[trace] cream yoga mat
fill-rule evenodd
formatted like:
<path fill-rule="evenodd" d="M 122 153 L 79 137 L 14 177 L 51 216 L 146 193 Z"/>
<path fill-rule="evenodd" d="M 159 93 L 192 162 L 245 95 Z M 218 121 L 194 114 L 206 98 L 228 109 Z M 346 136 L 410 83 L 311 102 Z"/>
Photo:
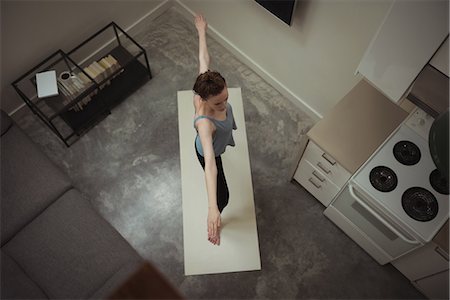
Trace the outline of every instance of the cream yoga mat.
<path fill-rule="evenodd" d="M 243 106 L 240 88 L 229 88 L 229 102 L 233 108 L 234 116 L 238 129 L 233 132 L 236 146 L 228 148 L 222 156 L 224 170 L 230 194 L 229 203 L 222 213 L 222 225 L 220 246 L 213 245 L 207 239 L 207 199 L 204 172 L 196 156 L 194 145 L 194 141 L 196 134 L 193 124 L 194 107 L 192 91 L 178 91 L 178 109 L 182 187 L 183 230 L 184 240 L 184 253 L 185 275 L 191 275 L 259 270 L 261 266 L 257 230 L 252 183 L 245 126 Z"/>

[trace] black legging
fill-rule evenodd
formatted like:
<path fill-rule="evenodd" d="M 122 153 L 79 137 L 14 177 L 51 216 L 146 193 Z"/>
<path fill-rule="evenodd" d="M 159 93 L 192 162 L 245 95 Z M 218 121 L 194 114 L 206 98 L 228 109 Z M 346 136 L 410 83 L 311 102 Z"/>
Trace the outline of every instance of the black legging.
<path fill-rule="evenodd" d="M 215 158 L 217 169 L 217 202 L 218 208 L 220 213 L 222 213 L 223 209 L 227 206 L 229 198 L 229 192 L 223 169 L 222 163 L 221 156 L 215 157 Z M 195 146 L 196 153 L 199 161 L 203 169 L 205 169 L 205 164 L 204 157 L 199 154 L 196 147 Z"/>

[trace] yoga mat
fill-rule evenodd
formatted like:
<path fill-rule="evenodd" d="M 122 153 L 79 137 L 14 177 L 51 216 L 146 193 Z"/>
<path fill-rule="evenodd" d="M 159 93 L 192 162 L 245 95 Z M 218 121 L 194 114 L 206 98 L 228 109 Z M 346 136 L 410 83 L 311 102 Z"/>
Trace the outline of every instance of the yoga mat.
<path fill-rule="evenodd" d="M 184 240 L 184 257 L 185 275 L 192 275 L 260 270 L 261 266 L 257 230 L 251 175 L 242 99 L 240 88 L 228 88 L 229 102 L 233 108 L 233 113 L 238 129 L 233 131 L 236 147 L 228 146 L 226 151 L 222 156 L 224 171 L 230 194 L 229 203 L 222 213 L 222 220 L 221 241 L 219 246 L 211 244 L 207 239 L 207 221 L 208 205 L 204 172 L 196 156 L 194 145 L 194 141 L 196 134 L 193 124 L 194 108 L 192 91 L 178 91 L 178 109 L 182 187 L 183 230 Z"/>

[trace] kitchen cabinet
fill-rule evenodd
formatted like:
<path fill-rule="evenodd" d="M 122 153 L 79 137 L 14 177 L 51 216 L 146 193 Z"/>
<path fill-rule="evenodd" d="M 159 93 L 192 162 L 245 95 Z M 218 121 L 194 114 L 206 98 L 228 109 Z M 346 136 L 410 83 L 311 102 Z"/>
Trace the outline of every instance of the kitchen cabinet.
<path fill-rule="evenodd" d="M 449 299 L 449 270 L 445 271 L 413 282 L 417 289 L 418 289 L 430 299 Z"/>
<path fill-rule="evenodd" d="M 448 35 L 445 41 L 431 59 L 430 64 L 448 77 L 450 76 L 449 73 L 449 44 Z"/>
<path fill-rule="evenodd" d="M 317 199 L 324 205 L 328 206 L 334 197 L 349 178 L 352 175 L 346 170 L 332 157 L 321 149 L 313 142 L 309 141 L 298 167 L 294 175 L 294 179 L 304 187 Z"/>
<path fill-rule="evenodd" d="M 407 117 L 408 113 L 385 97 L 365 80 L 361 80 L 324 118 L 314 125 L 307 134 L 309 141 L 295 172 L 293 179 L 297 181 L 324 205 L 328 206 L 334 197 L 356 171 L 386 139 L 403 120 Z"/>
<path fill-rule="evenodd" d="M 448 254 L 441 248 L 432 242 L 392 262 L 393 265 L 409 279 L 415 281 L 449 269 Z"/>
<path fill-rule="evenodd" d="M 395 267 L 412 282 L 414 286 L 418 289 L 425 295 L 430 298 L 449 299 L 449 255 L 448 240 L 449 224 L 448 220 L 431 242 L 418 249 L 413 251 L 406 255 L 392 262 Z"/>
<path fill-rule="evenodd" d="M 448 16 L 449 6 L 448 1 L 429 0 L 431 1 L 394 1 L 388 13 L 368 47 L 356 71 L 361 74 L 390 99 L 395 102 L 399 101 L 422 69 L 431 58 L 448 35 Z"/>

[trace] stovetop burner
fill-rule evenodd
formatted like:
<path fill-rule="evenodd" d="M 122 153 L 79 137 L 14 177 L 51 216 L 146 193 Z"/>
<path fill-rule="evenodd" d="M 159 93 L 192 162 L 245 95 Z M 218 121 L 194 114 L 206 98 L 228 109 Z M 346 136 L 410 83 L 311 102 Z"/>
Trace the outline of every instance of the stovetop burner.
<path fill-rule="evenodd" d="M 444 177 L 438 169 L 434 169 L 436 170 L 432 171 L 429 177 L 430 183 L 434 190 L 435 190 L 440 193 L 445 195 L 449 195 L 449 184 L 448 180 Z"/>
<path fill-rule="evenodd" d="M 385 166 L 377 166 L 371 170 L 369 177 L 371 183 L 374 188 L 382 192 L 389 192 L 393 190 L 394 190 L 397 185 L 398 182 L 397 177 L 393 170 Z"/>
<path fill-rule="evenodd" d="M 398 162 L 405 165 L 414 165 L 418 163 L 420 161 L 421 155 L 420 149 L 413 143 L 409 141 L 400 141 L 395 144 L 393 151 L 394 155 Z"/>
<path fill-rule="evenodd" d="M 409 216 L 415 220 L 423 222 L 429 221 L 435 218 L 438 213 L 438 204 L 437 200 L 432 193 L 425 189 L 420 187 L 413 187 L 408 189 L 403 193 L 402 198 L 402 206 L 405 211 Z"/>

